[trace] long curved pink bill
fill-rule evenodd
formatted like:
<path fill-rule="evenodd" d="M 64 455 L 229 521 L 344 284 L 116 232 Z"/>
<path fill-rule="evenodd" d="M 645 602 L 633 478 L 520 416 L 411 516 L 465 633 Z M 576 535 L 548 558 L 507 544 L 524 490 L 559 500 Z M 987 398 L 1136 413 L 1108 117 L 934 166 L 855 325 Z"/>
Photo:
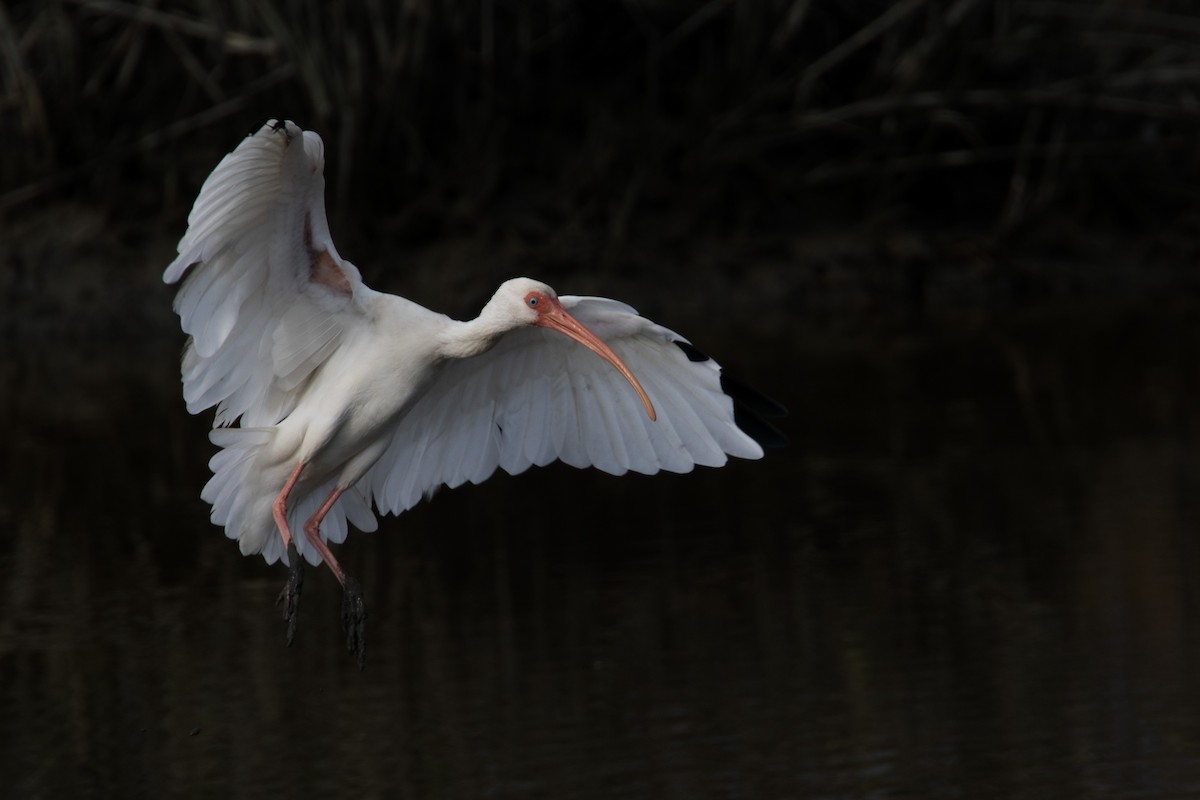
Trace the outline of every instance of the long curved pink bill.
<path fill-rule="evenodd" d="M 638 395 L 651 421 L 656 420 L 656 412 L 647 394 L 628 366 L 595 334 L 563 309 L 559 306 L 542 314 L 537 324 L 560 332 L 591 350 L 612 365 L 629 383 Z"/>

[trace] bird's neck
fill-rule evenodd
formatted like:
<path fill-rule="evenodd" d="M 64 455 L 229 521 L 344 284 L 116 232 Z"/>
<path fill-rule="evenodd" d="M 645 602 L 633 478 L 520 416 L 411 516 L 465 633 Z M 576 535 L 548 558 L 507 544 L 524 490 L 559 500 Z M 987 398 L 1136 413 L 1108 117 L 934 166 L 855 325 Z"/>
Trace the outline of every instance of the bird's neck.
<path fill-rule="evenodd" d="M 445 358 L 467 358 L 479 355 L 491 349 L 503 335 L 512 329 L 512 324 L 497 314 L 494 306 L 490 302 L 475 319 L 464 322 L 451 320 L 442 337 L 440 352 Z"/>

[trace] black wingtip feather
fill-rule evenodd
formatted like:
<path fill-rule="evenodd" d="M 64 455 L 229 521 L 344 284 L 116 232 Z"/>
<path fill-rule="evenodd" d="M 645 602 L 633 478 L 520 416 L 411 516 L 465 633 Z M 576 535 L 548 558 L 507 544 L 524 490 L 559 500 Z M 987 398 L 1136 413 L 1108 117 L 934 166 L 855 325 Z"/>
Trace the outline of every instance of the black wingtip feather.
<path fill-rule="evenodd" d="M 684 353 L 691 362 L 702 362 L 710 360 L 710 357 L 699 350 L 689 343 L 681 340 L 675 340 L 674 342 Z"/>
<path fill-rule="evenodd" d="M 787 416 L 787 411 L 785 407 L 735 379 L 727 376 L 722 370 L 720 380 L 722 389 L 734 402 L 734 421 L 737 427 L 765 448 L 780 448 L 788 446 L 789 439 L 767 420 Z M 688 342 L 676 340 L 676 344 L 691 362 L 704 362 L 710 360 L 708 356 Z"/>
<path fill-rule="evenodd" d="M 736 405 L 740 405 L 749 412 L 761 417 L 772 419 L 786 417 L 788 412 L 786 408 L 779 403 L 765 396 L 734 378 L 729 376 L 722 372 L 721 377 L 721 389 L 733 399 Z"/>
<path fill-rule="evenodd" d="M 781 448 L 789 445 L 789 440 L 782 432 L 767 420 L 787 416 L 786 408 L 737 380 L 721 373 L 721 388 L 734 402 L 734 421 L 739 428 L 764 448 Z"/>
<path fill-rule="evenodd" d="M 790 443 L 786 435 L 770 423 L 748 411 L 735 401 L 734 408 L 734 421 L 738 428 L 764 448 L 775 449 L 787 447 Z"/>

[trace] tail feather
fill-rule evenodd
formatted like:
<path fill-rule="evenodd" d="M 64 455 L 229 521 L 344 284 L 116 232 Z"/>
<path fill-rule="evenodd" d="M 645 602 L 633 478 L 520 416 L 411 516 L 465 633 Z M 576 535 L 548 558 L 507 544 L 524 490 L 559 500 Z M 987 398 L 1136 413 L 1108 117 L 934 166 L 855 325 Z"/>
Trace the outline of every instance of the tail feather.
<path fill-rule="evenodd" d="M 356 487 L 349 487 L 325 516 L 321 526 L 321 539 L 334 544 L 345 542 L 350 524 L 362 531 L 371 533 L 378 528 L 378 521 L 363 493 Z M 313 491 L 309 492 L 289 509 L 288 522 L 296 540 L 297 550 L 309 563 L 315 565 L 321 563 L 321 555 L 309 545 L 303 531 L 303 525 L 317 510 L 333 489 L 335 480 L 330 480 Z M 272 538 L 282 554 L 282 544 L 277 536 Z M 263 552 L 265 556 L 271 551 L 270 547 Z M 275 560 L 268 556 L 268 562 Z"/>
<path fill-rule="evenodd" d="M 258 455 L 274 440 L 276 428 L 217 428 L 210 432 L 209 439 L 221 449 L 210 460 L 209 465 L 214 474 L 200 494 L 212 507 L 210 518 L 215 525 L 223 526 L 227 537 L 238 541 L 243 555 L 261 553 L 268 564 L 279 560 L 290 563 L 273 519 L 272 506 L 275 495 L 286 479 L 285 468 L 261 465 Z M 356 486 L 346 491 L 325 517 L 321 527 L 322 539 L 338 544 L 346 539 L 349 523 L 366 532 L 375 531 L 378 523 L 367 499 Z M 332 479 L 314 490 L 305 492 L 289 507 L 288 522 L 299 554 L 313 565 L 321 564 L 321 556 L 307 541 L 303 531 L 303 523 L 312 516 L 333 488 L 334 483 Z"/>
<path fill-rule="evenodd" d="M 212 505 L 210 518 L 213 523 L 224 527 L 227 538 L 238 540 L 242 554 L 262 552 L 269 544 L 274 526 L 270 508 L 271 498 L 255 491 L 262 478 L 261 472 L 256 466 L 256 458 L 263 447 L 272 441 L 274 433 L 272 429 L 240 428 L 211 430 L 209 437 L 214 444 L 222 448 L 210 459 L 209 466 L 214 474 L 201 492 L 201 498 Z"/>

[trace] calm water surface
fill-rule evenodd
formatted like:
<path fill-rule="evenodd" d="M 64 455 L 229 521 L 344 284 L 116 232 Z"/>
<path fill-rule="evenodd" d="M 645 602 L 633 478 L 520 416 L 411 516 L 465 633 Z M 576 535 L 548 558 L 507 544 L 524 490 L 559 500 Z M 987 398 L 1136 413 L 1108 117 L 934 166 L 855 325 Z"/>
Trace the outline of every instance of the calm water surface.
<path fill-rule="evenodd" d="M 815 331 L 713 332 L 696 340 L 789 406 L 792 447 L 760 461 L 680 476 L 618 478 L 554 467 L 454 491 L 339 547 L 344 565 L 364 583 L 370 615 L 367 671 L 359 673 L 340 642 L 338 584 L 325 570 L 308 572 L 298 641 L 288 649 L 274 602 L 285 572 L 245 557 L 209 523 L 198 493 L 207 476 L 206 421 L 187 416 L 177 390 L 177 335 L 141 341 L 59 336 L 31 345 L 8 344 L 0 369 L 0 410 L 7 421 L 0 465 L 0 765 L 8 797 L 279 796 L 770 798 L 1179 798 L 1200 796 L 1200 588 L 1200 308 L 1180 307 L 1066 312 L 894 328 L 850 337 Z"/>

